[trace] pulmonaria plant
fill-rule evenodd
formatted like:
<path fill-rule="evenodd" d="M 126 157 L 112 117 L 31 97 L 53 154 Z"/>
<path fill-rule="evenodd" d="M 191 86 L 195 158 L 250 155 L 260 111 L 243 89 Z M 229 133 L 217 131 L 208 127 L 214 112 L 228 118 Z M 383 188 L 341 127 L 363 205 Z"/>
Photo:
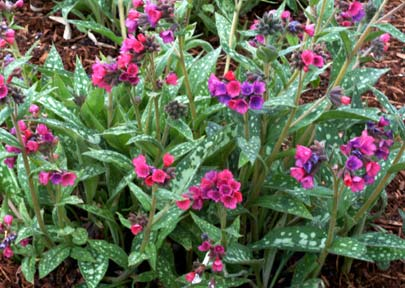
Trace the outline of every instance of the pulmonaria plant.
<path fill-rule="evenodd" d="M 219 273 L 223 271 L 223 264 L 222 260 L 226 253 L 224 246 L 218 244 L 214 245 L 212 240 L 208 236 L 205 232 L 201 237 L 203 241 L 201 245 L 198 246 L 198 250 L 202 252 L 206 252 L 207 253 L 202 263 L 196 262 L 194 264 L 193 270 L 185 275 L 185 278 L 187 282 L 194 284 L 201 282 L 202 275 L 207 267 L 211 266 L 211 270 L 215 273 Z"/>
<path fill-rule="evenodd" d="M 64 171 L 41 171 L 38 176 L 39 183 L 42 185 L 46 186 L 50 182 L 54 185 L 60 185 L 64 187 L 69 186 L 73 186 L 76 180 L 77 176 L 74 172 Z"/>
<path fill-rule="evenodd" d="M 178 207 L 183 210 L 187 210 L 191 207 L 196 210 L 202 210 L 205 200 L 210 200 L 216 203 L 221 203 L 226 209 L 236 209 L 237 205 L 242 202 L 243 198 L 242 194 L 240 191 L 241 184 L 235 180 L 231 171 L 226 169 L 219 172 L 213 170 L 208 172 L 201 180 L 200 185 L 190 187 L 189 192 L 182 195 L 184 199 L 176 202 Z"/>
<path fill-rule="evenodd" d="M 340 1 L 339 3 L 341 10 L 343 10 L 340 15 L 338 15 L 337 20 L 339 21 L 340 25 L 347 27 L 347 26 L 351 26 L 355 23 L 357 23 L 361 21 L 366 15 L 366 13 L 364 9 L 363 4 L 358 1 L 355 1 L 351 3 L 344 1 Z"/>
<path fill-rule="evenodd" d="M 264 94 L 266 91 L 266 83 L 257 79 L 252 81 L 248 80 L 242 82 L 237 80 L 233 72 L 229 71 L 224 77 L 222 81 L 212 73 L 208 81 L 208 88 L 211 96 L 217 98 L 222 103 L 226 105 L 231 109 L 241 114 L 247 113 L 249 109 L 258 110 L 262 109 L 264 101 Z"/>
<path fill-rule="evenodd" d="M 153 166 L 147 164 L 146 159 L 144 155 L 139 155 L 138 157 L 134 158 L 132 162 L 134 166 L 135 172 L 138 178 L 143 179 L 146 186 L 151 187 L 155 184 L 162 186 L 168 186 L 170 182 L 175 176 L 175 167 L 170 167 L 174 161 L 174 157 L 167 153 L 163 157 L 163 168 L 159 169 Z"/>
<path fill-rule="evenodd" d="M 7 46 L 8 45 L 12 45 L 15 41 L 15 32 L 13 29 L 9 28 L 5 22 L 2 22 L 0 26 L 0 48 L 3 48 Z"/>
<path fill-rule="evenodd" d="M 324 142 L 319 142 L 315 141 L 315 144 L 310 147 L 309 148 L 301 145 L 297 145 L 295 157 L 295 166 L 290 168 L 290 175 L 294 178 L 301 184 L 304 189 L 312 189 L 314 186 L 314 177 L 316 173 L 319 169 L 322 162 L 326 161 L 327 157 L 325 153 Z"/>
<path fill-rule="evenodd" d="M 343 178 L 344 184 L 354 192 L 362 191 L 366 185 L 373 184 L 377 175 L 380 170 L 380 166 L 377 161 L 380 160 L 387 160 L 390 152 L 390 148 L 393 144 L 393 136 L 392 131 L 387 129 L 389 122 L 386 118 L 381 117 L 378 123 L 368 122 L 367 125 L 367 129 L 363 131 L 361 136 L 353 138 L 346 144 L 340 147 L 341 152 L 347 157 L 344 168 L 339 171 L 339 175 Z"/>
<path fill-rule="evenodd" d="M 15 240 L 17 237 L 16 233 L 12 232 L 11 228 L 13 220 L 13 216 L 9 215 L 5 215 L 3 219 L 3 222 L 0 222 L 0 233 L 3 237 L 0 243 L 0 250 L 3 250 L 3 256 L 6 258 L 11 258 L 14 254 L 13 249 L 12 251 L 11 245 Z"/>
<path fill-rule="evenodd" d="M 135 213 L 130 213 L 128 217 L 128 221 L 129 220 L 131 224 L 130 229 L 132 234 L 135 236 L 142 232 L 144 228 L 147 224 L 148 220 L 146 215 L 142 213 L 134 214 Z"/>

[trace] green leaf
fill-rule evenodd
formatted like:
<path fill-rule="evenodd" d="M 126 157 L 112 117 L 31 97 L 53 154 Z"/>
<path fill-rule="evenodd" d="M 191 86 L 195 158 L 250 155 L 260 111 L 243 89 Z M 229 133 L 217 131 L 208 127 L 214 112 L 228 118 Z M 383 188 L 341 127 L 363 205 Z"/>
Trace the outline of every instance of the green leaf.
<path fill-rule="evenodd" d="M 55 46 L 52 44 L 51 48 L 44 64 L 44 67 L 49 69 L 50 70 L 64 70 L 64 67 L 63 62 L 61 57 L 57 51 Z"/>
<path fill-rule="evenodd" d="M 122 154 L 111 150 L 93 150 L 82 153 L 82 155 L 87 156 L 94 159 L 102 162 L 107 163 L 113 164 L 119 168 L 124 171 L 132 170 L 133 166 L 131 161 L 129 158 Z"/>
<path fill-rule="evenodd" d="M 101 253 L 93 249 L 89 249 L 90 254 L 95 260 L 95 262 L 83 261 L 78 261 L 79 268 L 81 273 L 86 281 L 88 288 L 95 288 L 97 287 L 107 271 L 109 263 L 107 257 Z"/>
<path fill-rule="evenodd" d="M 367 256 L 373 260 L 374 261 L 386 261 L 403 260 L 405 257 L 405 249 L 400 249 L 384 247 L 368 247 L 367 250 Z"/>
<path fill-rule="evenodd" d="M 40 98 L 38 101 L 40 103 L 48 110 L 51 111 L 61 118 L 67 122 L 72 123 L 70 124 L 74 125 L 79 127 L 84 125 L 83 124 L 79 118 L 75 115 L 73 111 L 69 110 L 63 103 L 58 101 L 49 95 Z"/>
<path fill-rule="evenodd" d="M 378 247 L 394 248 L 403 249 L 405 250 L 405 240 L 395 235 L 381 232 L 369 232 L 371 233 L 367 233 L 357 236 L 356 239 L 361 242 L 367 245 L 367 246 Z"/>
<path fill-rule="evenodd" d="M 120 45 L 122 41 L 122 37 L 120 37 L 114 34 L 111 30 L 106 27 L 105 26 L 93 21 L 73 20 L 68 20 L 68 22 L 77 26 L 78 30 L 85 33 L 90 30 L 108 38 L 117 44 Z"/>
<path fill-rule="evenodd" d="M 203 57 L 193 64 L 189 72 L 189 79 L 192 90 L 192 94 L 197 96 L 198 95 L 208 95 L 207 84 L 208 79 L 210 75 L 215 69 L 216 63 L 221 50 L 218 48 L 208 53 Z"/>
<path fill-rule="evenodd" d="M 391 24 L 389 23 L 381 23 L 377 24 L 373 24 L 372 26 L 376 27 L 385 32 L 388 33 L 395 38 L 403 43 L 405 43 L 405 34 Z"/>
<path fill-rule="evenodd" d="M 189 126 L 181 119 L 175 120 L 169 118 L 165 121 L 167 121 L 167 124 L 176 130 L 187 139 L 193 141 L 193 133 Z"/>
<path fill-rule="evenodd" d="M 355 86 L 357 87 L 358 93 L 362 94 L 363 93 L 369 90 L 369 87 L 374 85 L 382 75 L 389 71 L 389 69 L 364 68 L 363 68 L 358 68 L 351 71 L 346 74 L 343 80 L 341 85 L 344 89 L 348 91 Z"/>
<path fill-rule="evenodd" d="M 378 121 L 380 117 L 378 115 L 380 111 L 378 110 L 380 109 L 372 108 L 362 108 L 364 109 L 356 108 L 350 108 L 344 107 L 336 110 L 332 110 L 325 112 L 319 117 L 317 121 L 319 122 L 328 120 L 333 119 L 354 119 L 365 120 Z"/>
<path fill-rule="evenodd" d="M 16 69 L 21 68 L 29 61 L 31 57 L 29 57 L 25 56 L 14 60 L 10 63 L 5 66 L 3 74 L 4 78 L 4 79 L 8 79 L 14 71 Z"/>
<path fill-rule="evenodd" d="M 229 41 L 229 38 L 231 30 L 232 23 L 230 21 L 220 14 L 219 13 L 215 13 L 215 21 L 218 34 L 220 41 L 221 46 L 225 43 L 226 45 Z M 235 36 L 236 35 L 232 35 L 233 39 Z M 235 41 L 232 42 L 235 43 Z"/>
<path fill-rule="evenodd" d="M 313 218 L 311 214 L 303 203 L 297 199 L 286 194 L 275 194 L 270 196 L 263 196 L 259 197 L 255 203 L 258 206 L 266 208 L 285 213 L 287 213 L 308 219 L 312 219 Z"/>
<path fill-rule="evenodd" d="M 86 249 L 81 247 L 73 247 L 71 251 L 70 257 L 78 261 L 89 262 L 95 262 L 95 260 L 91 253 Z"/>
<path fill-rule="evenodd" d="M 156 270 L 157 256 L 157 251 L 156 247 L 153 242 L 149 242 L 145 249 L 145 254 L 147 255 L 148 259 L 150 265 L 153 270 Z"/>
<path fill-rule="evenodd" d="M 103 208 L 98 207 L 93 205 L 87 204 L 80 204 L 76 206 L 87 211 L 88 212 L 98 216 L 104 219 L 109 221 L 114 222 L 114 218 L 112 213 L 109 209 Z"/>
<path fill-rule="evenodd" d="M 82 96 L 87 94 L 88 92 L 88 87 L 90 86 L 91 82 L 85 70 L 84 69 L 80 60 L 77 56 L 76 58 L 76 62 L 74 76 L 74 80 L 73 84 L 74 90 L 77 96 Z"/>
<path fill-rule="evenodd" d="M 162 146 L 159 141 L 157 141 L 154 137 L 147 135 L 137 135 L 137 136 L 130 138 L 131 139 L 127 142 L 127 146 L 128 145 L 139 142 L 143 142 L 150 143 L 154 145 L 160 149 L 162 151 L 164 150 Z"/>
<path fill-rule="evenodd" d="M 89 240 L 89 243 L 92 248 L 99 253 L 115 262 L 116 263 L 120 266 L 124 268 L 128 268 L 128 257 L 124 250 L 120 247 L 118 245 L 110 243 L 104 240 Z"/>
<path fill-rule="evenodd" d="M 395 173 L 405 170 L 405 162 L 400 162 L 402 163 L 398 163 L 392 166 L 388 169 L 388 173 Z"/>
<path fill-rule="evenodd" d="M 133 194 L 137 199 L 142 206 L 145 211 L 149 211 L 151 208 L 151 199 L 149 195 L 147 194 L 140 188 L 133 183 L 129 181 L 128 186 Z"/>
<path fill-rule="evenodd" d="M 192 217 L 197 226 L 198 226 L 203 233 L 207 233 L 210 239 L 211 239 L 215 242 L 219 241 L 221 238 L 221 229 L 213 225 L 199 217 L 195 214 L 191 212 L 190 213 L 190 214 Z"/>
<path fill-rule="evenodd" d="M 238 137 L 237 140 L 238 145 L 242 151 L 247 157 L 251 163 L 251 164 L 255 164 L 254 163 L 260 150 L 261 144 L 260 137 L 256 136 L 254 136 L 249 139 L 249 141 L 246 141 L 246 139 L 242 137 Z"/>
<path fill-rule="evenodd" d="M 341 237 L 343 238 L 338 238 L 333 241 L 332 245 L 328 250 L 328 252 L 334 254 L 361 260 L 366 261 L 373 261 L 366 256 L 367 250 L 366 245 L 359 241 L 355 239 L 348 237 Z"/>
<path fill-rule="evenodd" d="M 87 242 L 88 238 L 88 233 L 86 229 L 79 227 L 80 228 L 76 228 L 74 232 L 72 234 L 72 242 L 77 245 L 83 245 Z"/>
<path fill-rule="evenodd" d="M 42 254 L 42 256 L 39 262 L 39 278 L 41 279 L 46 276 L 55 269 L 69 256 L 70 252 L 70 248 L 61 245 L 53 248 Z"/>
<path fill-rule="evenodd" d="M 311 272 L 313 272 L 319 264 L 317 262 L 317 255 L 312 253 L 306 253 L 297 263 L 296 268 L 295 266 L 293 278 L 291 283 L 291 287 L 294 287 L 299 288 L 302 284 L 303 279 L 307 279 Z"/>
<path fill-rule="evenodd" d="M 326 237 L 326 233 L 322 230 L 318 228 L 309 226 L 298 226 L 294 227 L 289 227 L 277 228 L 271 231 L 262 239 L 255 243 L 251 244 L 251 248 L 255 249 L 276 248 L 286 250 L 308 252 L 318 252 L 322 250 L 325 246 Z"/>
<path fill-rule="evenodd" d="M 14 136 L 10 133 L 4 129 L 2 128 L 0 128 L 0 142 L 2 142 L 11 146 L 13 146 L 19 148 L 20 148 L 20 145 L 15 136 Z"/>
<path fill-rule="evenodd" d="M 139 264 L 145 260 L 149 259 L 147 258 L 149 257 L 145 254 L 138 251 L 135 251 L 131 252 L 128 258 L 128 266 L 134 266 Z"/>
<path fill-rule="evenodd" d="M 26 280 L 31 283 L 34 284 L 34 278 L 36 270 L 36 265 L 35 257 L 24 257 L 21 264 L 21 270 Z"/>
<path fill-rule="evenodd" d="M 250 249 L 249 248 L 238 243 L 233 243 L 227 247 L 226 254 L 223 260 L 227 263 L 234 264 L 248 264 L 254 262 L 252 253 Z"/>

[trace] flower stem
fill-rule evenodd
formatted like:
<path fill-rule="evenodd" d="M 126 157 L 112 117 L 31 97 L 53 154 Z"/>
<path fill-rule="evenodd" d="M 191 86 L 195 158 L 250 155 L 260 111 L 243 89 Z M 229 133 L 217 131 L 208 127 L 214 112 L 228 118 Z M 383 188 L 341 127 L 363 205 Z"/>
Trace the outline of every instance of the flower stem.
<path fill-rule="evenodd" d="M 227 215 L 225 207 L 223 205 L 219 204 L 218 209 L 218 214 L 220 221 L 221 233 L 221 243 L 226 250 L 227 244 L 226 232 L 225 229 L 226 229 Z"/>
<path fill-rule="evenodd" d="M 120 25 L 121 35 L 123 39 L 126 39 L 127 37 L 125 22 L 125 13 L 123 0 L 118 0 L 118 7 L 119 15 Z"/>
<path fill-rule="evenodd" d="M 43 219 L 42 217 L 40 205 L 37 195 L 34 183 L 33 182 L 28 156 L 25 149 L 24 140 L 23 142 L 21 131 L 18 125 L 17 118 L 18 112 L 17 105 L 14 105 L 14 110 L 11 114 L 11 118 L 16 131 L 16 135 L 21 147 L 21 152 L 25 171 L 27 175 L 28 181 L 28 185 L 30 190 L 31 198 L 34 210 L 35 215 L 36 217 L 41 231 L 44 235 L 46 243 L 48 247 L 52 247 L 53 245 L 52 241 L 49 235 Z"/>
<path fill-rule="evenodd" d="M 327 0 L 322 0 L 322 3 L 319 15 L 317 15 L 317 21 L 315 29 L 313 41 L 315 41 L 315 38 L 316 36 L 319 32 L 321 28 L 322 24 L 322 19 L 326 8 Z"/>
<path fill-rule="evenodd" d="M 327 237 L 325 244 L 325 246 L 321 252 L 321 253 L 318 259 L 318 265 L 313 275 L 312 275 L 314 278 L 318 276 L 325 262 L 326 258 L 328 254 L 328 250 L 331 246 L 334 239 L 335 234 L 335 230 L 337 219 L 338 206 L 341 193 L 343 192 L 344 186 L 343 184 L 339 188 L 340 181 L 334 174 L 334 180 L 333 184 L 334 188 L 334 192 L 332 212 L 329 224 L 329 227 Z"/>
<path fill-rule="evenodd" d="M 156 210 L 156 206 L 157 202 L 156 193 L 158 186 L 155 184 L 152 189 L 152 193 L 151 208 L 149 214 L 148 222 L 146 227 L 145 230 L 143 239 L 141 244 L 140 251 L 142 253 L 143 253 L 149 241 L 154 218 Z"/>
<path fill-rule="evenodd" d="M 192 92 L 191 86 L 189 80 L 187 69 L 185 64 L 184 49 L 184 44 L 185 38 L 184 40 L 184 35 L 182 35 L 178 37 L 179 49 L 180 64 L 183 74 L 184 78 L 184 82 L 187 96 L 188 97 L 191 115 L 193 126 L 194 126 L 196 118 L 196 109 Z"/>
<path fill-rule="evenodd" d="M 160 121 L 159 104 L 159 96 L 155 96 L 153 100 L 154 100 L 155 115 L 156 133 L 156 138 L 159 142 L 160 138 Z"/>
<path fill-rule="evenodd" d="M 235 34 L 238 24 L 240 10 L 243 2 L 243 0 L 238 0 L 240 1 L 235 1 L 235 8 L 232 21 L 230 34 L 229 35 L 228 44 L 229 48 L 232 48 L 233 43 L 233 39 L 235 36 Z M 230 55 L 227 55 L 226 60 L 224 72 L 224 76 L 229 70 L 231 58 Z"/>

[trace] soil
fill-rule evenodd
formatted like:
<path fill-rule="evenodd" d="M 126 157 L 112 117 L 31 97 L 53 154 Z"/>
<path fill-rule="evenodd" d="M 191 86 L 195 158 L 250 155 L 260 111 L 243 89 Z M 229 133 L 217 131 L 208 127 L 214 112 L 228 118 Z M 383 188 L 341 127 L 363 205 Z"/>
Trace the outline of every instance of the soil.
<path fill-rule="evenodd" d="M 112 45 L 109 41 L 101 37 L 96 39 L 107 45 L 97 46 L 84 34 L 72 27 L 72 36 L 70 40 L 63 39 L 64 26 L 50 19 L 48 13 L 54 4 L 50 1 L 44 1 L 43 12 L 32 12 L 26 3 L 22 11 L 17 12 L 15 20 L 24 29 L 16 31 L 16 39 L 23 55 L 30 48 L 33 43 L 39 40 L 38 46 L 34 49 L 31 61 L 35 64 L 43 64 L 53 43 L 62 57 L 66 69 L 72 71 L 74 67 L 76 56 L 81 60 L 87 72 L 90 72 L 90 67 L 94 62 L 95 56 L 101 53 L 115 57 L 118 53 L 118 47 L 107 47 Z M 328 287 L 360 287 L 364 288 L 375 287 L 405 287 L 405 261 L 393 261 L 388 270 L 381 270 L 374 264 L 354 260 L 350 275 L 341 275 L 337 269 L 342 262 L 342 258 L 331 256 L 322 272 L 322 278 Z M 20 266 L 17 262 L 0 257 L 0 288 L 29 287 L 70 287 L 83 282 L 76 264 L 67 262 L 50 275 L 33 285 L 26 282 L 22 275 Z M 389 49 L 382 61 L 372 61 L 368 66 L 380 68 L 390 68 L 389 72 L 380 79 L 376 87 L 387 95 L 394 106 L 399 107 L 405 105 L 405 93 L 403 87 L 405 72 L 405 46 L 400 42 L 392 38 Z M 398 212 L 399 209 L 405 210 L 405 171 L 401 171 L 387 187 L 388 203 L 384 214 L 373 223 L 392 233 L 404 238 L 404 232 L 402 228 L 402 220 Z M 405 8 L 394 14 L 387 20 L 403 32 L 405 31 Z M 370 92 L 363 96 L 371 106 L 378 106 L 378 103 Z M 388 5 L 386 12 L 399 6 L 403 0 L 391 0 Z M 314 98 L 305 100 L 312 100 L 323 92 L 318 90 L 310 93 Z M 255 12 L 251 15 L 250 19 L 254 19 Z M 260 9 L 258 15 L 264 10 Z"/>

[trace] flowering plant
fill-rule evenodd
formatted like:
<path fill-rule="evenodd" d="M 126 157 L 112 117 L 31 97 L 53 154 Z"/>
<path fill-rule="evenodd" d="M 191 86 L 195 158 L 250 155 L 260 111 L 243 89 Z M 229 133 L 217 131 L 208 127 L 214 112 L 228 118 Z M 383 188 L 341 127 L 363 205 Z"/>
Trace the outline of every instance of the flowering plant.
<path fill-rule="evenodd" d="M 0 76 L 1 207 L 0 244 L 4 256 L 22 262 L 22 272 L 29 282 L 45 277 L 69 258 L 73 258 L 88 288 L 108 284 L 126 286 L 148 282 L 150 286 L 186 287 L 274 287 L 279 279 L 287 279 L 289 287 L 304 287 L 324 282 L 320 275 L 329 253 L 345 257 L 344 271 L 349 272 L 352 258 L 374 262 L 386 262 L 401 258 L 405 252 L 400 237 L 370 231 L 369 216 L 394 174 L 404 167 L 404 111 L 391 105 L 385 95 L 372 86 L 388 70 L 365 67 L 365 60 L 383 58 L 392 36 L 404 40 L 404 35 L 388 23 L 381 23 L 385 1 L 349 1 L 310 1 L 304 11 L 290 11 L 284 2 L 276 10 L 266 11 L 245 25 L 239 23 L 240 15 L 257 1 L 219 1 L 201 6 L 197 1 L 175 0 L 112 1 L 114 29 L 93 21 L 69 20 L 70 24 L 89 28 L 88 35 L 100 34 L 114 42 L 116 55 L 95 55 L 87 71 L 78 59 L 75 71 L 66 71 L 55 47 L 50 50 L 44 65 L 38 67 L 28 62 L 31 50 L 22 56 L 16 45 L 14 27 L 8 13 L 0 32 L 0 47 L 11 54 L 3 59 Z M 360 96 L 369 91 L 375 95 L 383 109 L 367 107 Z M 218 34 L 217 48 L 198 33 L 213 30 Z M 317 90 L 320 96 L 307 98 Z M 283 270 L 293 260 L 295 265 Z"/>

